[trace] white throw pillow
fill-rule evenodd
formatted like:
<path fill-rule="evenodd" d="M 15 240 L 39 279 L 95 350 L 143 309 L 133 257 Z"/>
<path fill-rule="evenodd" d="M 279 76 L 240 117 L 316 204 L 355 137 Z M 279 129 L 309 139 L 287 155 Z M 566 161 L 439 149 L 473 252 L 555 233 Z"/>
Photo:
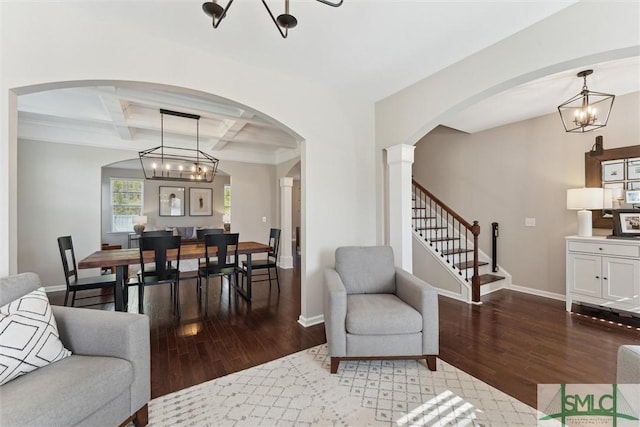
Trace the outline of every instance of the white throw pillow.
<path fill-rule="evenodd" d="M 65 348 L 60 340 L 57 326 L 44 287 L 42 287 L 0 308 L 0 386 L 17 377 L 54 362 L 70 356 L 71 352 Z"/>

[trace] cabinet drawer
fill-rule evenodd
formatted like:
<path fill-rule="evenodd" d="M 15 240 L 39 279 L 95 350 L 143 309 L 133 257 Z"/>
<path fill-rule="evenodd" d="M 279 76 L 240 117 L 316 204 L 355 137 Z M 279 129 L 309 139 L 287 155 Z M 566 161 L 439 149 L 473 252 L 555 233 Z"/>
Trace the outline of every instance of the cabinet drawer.
<path fill-rule="evenodd" d="M 569 241 L 568 250 L 572 252 L 580 252 L 597 254 L 630 257 L 640 257 L 640 246 L 633 245 L 617 245 L 604 243 L 588 242 L 583 242 Z"/>

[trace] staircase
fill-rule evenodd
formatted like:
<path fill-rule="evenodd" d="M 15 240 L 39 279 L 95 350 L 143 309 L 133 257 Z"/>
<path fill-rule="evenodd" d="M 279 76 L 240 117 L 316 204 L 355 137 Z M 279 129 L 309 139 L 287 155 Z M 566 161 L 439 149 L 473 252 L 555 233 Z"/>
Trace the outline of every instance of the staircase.
<path fill-rule="evenodd" d="M 497 272 L 491 271 L 491 259 L 478 248 L 478 241 L 480 233 L 480 228 L 478 221 L 468 222 L 414 180 L 412 186 L 413 194 L 413 211 L 412 222 L 414 237 L 438 262 L 442 267 L 449 270 L 461 286 L 469 290 L 465 294 L 470 296 L 470 302 L 480 303 L 481 288 L 492 286 L 504 287 L 510 280 L 509 274 L 499 267 Z"/>

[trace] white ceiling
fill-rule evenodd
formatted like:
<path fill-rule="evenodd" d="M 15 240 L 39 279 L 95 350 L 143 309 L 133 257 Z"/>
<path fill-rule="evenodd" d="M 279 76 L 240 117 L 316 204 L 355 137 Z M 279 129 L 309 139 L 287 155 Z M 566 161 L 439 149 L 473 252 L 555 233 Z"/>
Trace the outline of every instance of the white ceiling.
<path fill-rule="evenodd" d="M 318 81 L 347 95 L 375 102 L 521 30 L 570 5 L 576 1 L 535 1 L 507 0 L 495 1 L 345 0 L 341 7 L 333 8 L 311 0 L 292 0 L 290 10 L 299 23 L 286 40 L 282 38 L 259 0 L 236 0 L 218 29 L 213 29 L 210 20 L 202 11 L 199 0 L 158 2 L 136 1 L 105 1 L 77 2 L 72 5 L 78 16 L 100 16 L 100 25 L 113 27 L 113 32 L 126 25 L 163 43 L 174 43 L 222 56 L 247 65 L 290 75 L 294 78 Z M 160 108 L 200 115 L 200 147 L 222 159 L 275 163 L 298 155 L 299 137 L 261 113 L 216 97 L 158 90 L 140 86 L 97 87 L 62 89 L 19 96 L 19 138 L 90 145 L 139 151 L 159 144 Z M 446 118 L 444 125 L 468 132 L 473 132 L 554 112 L 558 104 L 579 92 L 582 82 L 574 76 L 579 70 L 571 70 L 528 83 L 492 97 Z M 638 58 L 604 64 L 594 64 L 595 73 L 588 80 L 590 89 L 620 95 L 638 90 L 639 72 Z M 190 119 L 174 119 L 165 122 L 165 144 L 168 138 L 177 145 L 195 145 L 195 125 Z M 275 15 L 283 12 L 283 1 L 267 0 Z"/>

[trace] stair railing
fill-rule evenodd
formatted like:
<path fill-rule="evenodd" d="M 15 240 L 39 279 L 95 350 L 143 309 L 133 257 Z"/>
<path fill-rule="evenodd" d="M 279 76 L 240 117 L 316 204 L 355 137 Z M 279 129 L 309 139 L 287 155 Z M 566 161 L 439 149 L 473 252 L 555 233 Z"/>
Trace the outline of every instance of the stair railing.
<path fill-rule="evenodd" d="M 480 283 L 478 249 L 478 240 L 480 232 L 480 227 L 478 221 L 474 221 L 472 225 L 417 182 L 412 179 L 413 203 L 413 214 L 412 223 L 413 227 L 440 256 L 467 281 L 471 283 L 472 291 L 472 301 L 480 302 Z"/>

